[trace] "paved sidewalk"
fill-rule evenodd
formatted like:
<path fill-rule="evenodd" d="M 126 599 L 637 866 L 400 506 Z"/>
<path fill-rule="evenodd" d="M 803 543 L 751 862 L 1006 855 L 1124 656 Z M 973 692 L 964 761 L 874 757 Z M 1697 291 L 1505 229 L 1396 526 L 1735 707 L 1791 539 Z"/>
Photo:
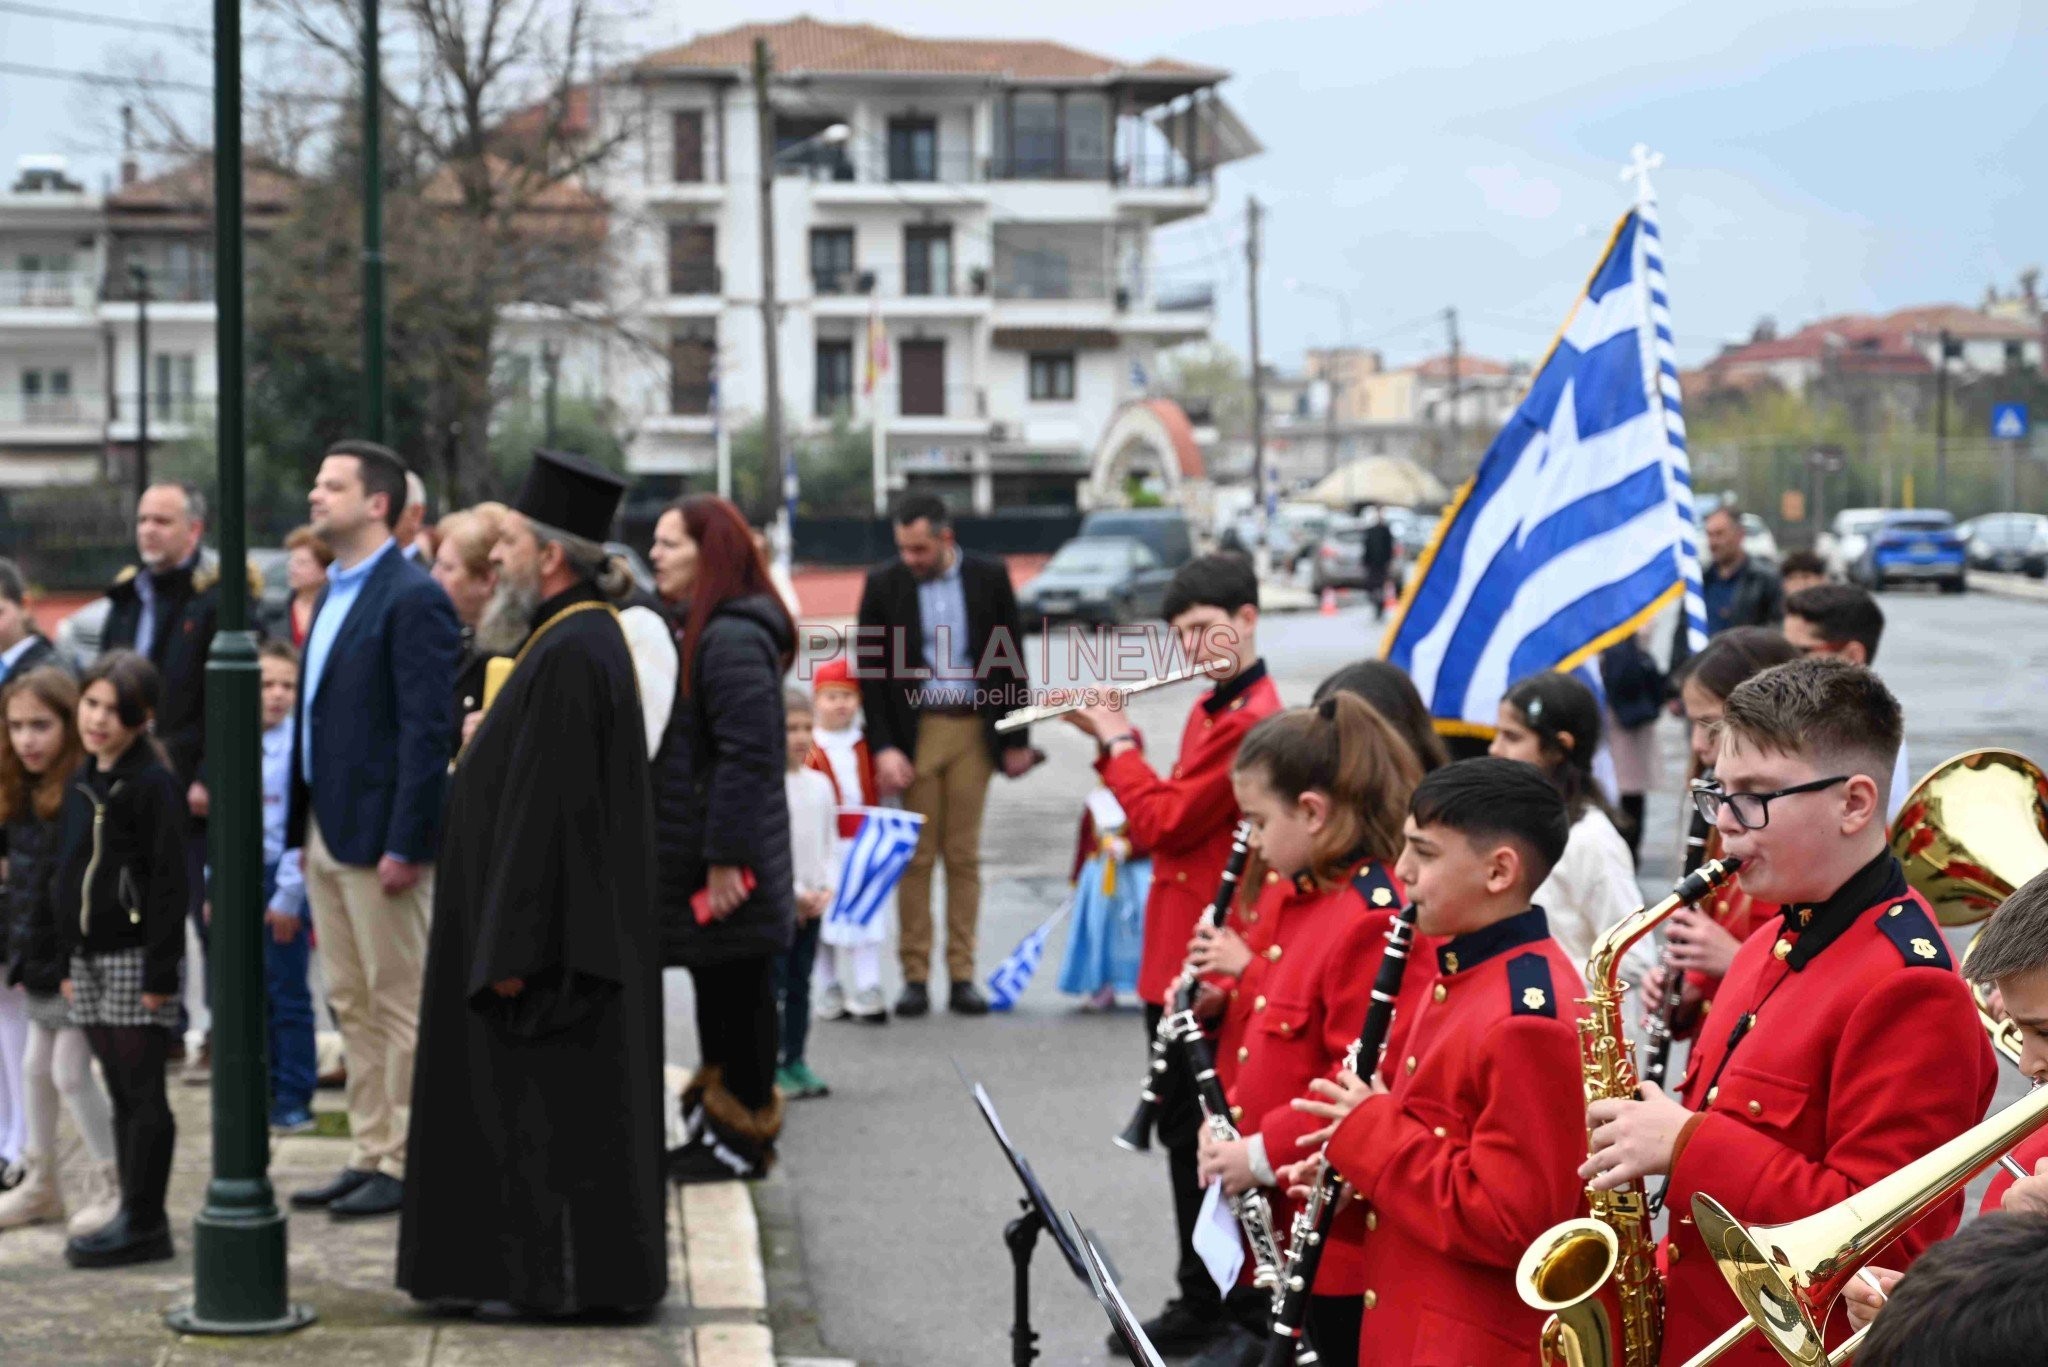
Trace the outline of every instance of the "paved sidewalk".
<path fill-rule="evenodd" d="M 314 1326 L 289 1336 L 250 1339 L 180 1338 L 164 1327 L 162 1313 L 191 1292 L 191 1227 L 209 1173 L 207 1088 L 186 1086 L 174 1075 L 170 1085 L 180 1133 L 171 1199 L 177 1260 L 133 1269 L 77 1272 L 63 1262 L 61 1225 L 0 1232 L 0 1360 L 12 1367 L 188 1367 L 198 1364 L 263 1363 L 340 1367 L 772 1367 L 774 1356 L 758 1230 L 750 1190 L 739 1184 L 692 1187 L 673 1194 L 670 1227 L 671 1293 L 659 1312 L 644 1323 L 621 1327 L 490 1326 L 427 1314 L 393 1286 L 398 1222 L 336 1223 L 321 1214 L 292 1213 L 289 1233 L 291 1293 L 319 1313 Z M 285 1193 L 331 1175 L 347 1158 L 346 1140 L 308 1136 L 277 1141 L 270 1173 L 282 1206 Z M 67 1126 L 65 1187 L 76 1191 L 84 1159 Z M 317 1105 L 338 1108 L 340 1094 L 322 1092 Z"/>

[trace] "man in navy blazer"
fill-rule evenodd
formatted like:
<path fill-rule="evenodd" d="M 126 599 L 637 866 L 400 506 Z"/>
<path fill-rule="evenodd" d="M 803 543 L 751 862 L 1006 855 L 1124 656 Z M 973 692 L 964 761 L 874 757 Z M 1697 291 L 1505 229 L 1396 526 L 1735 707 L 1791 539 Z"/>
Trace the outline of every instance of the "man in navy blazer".
<path fill-rule="evenodd" d="M 406 496 L 406 466 L 394 452 L 373 442 L 343 441 L 329 448 L 309 498 L 312 527 L 336 555 L 306 639 L 295 728 L 286 861 L 302 874 L 333 1009 L 348 1059 L 347 1101 L 354 1147 L 346 1168 L 328 1184 L 292 1195 L 294 1207 L 327 1209 L 336 1219 L 395 1214 L 402 1201 L 414 1053 L 443 795 L 457 724 L 453 704 L 460 628 L 451 601 L 427 573 L 405 557 L 393 536 Z"/>

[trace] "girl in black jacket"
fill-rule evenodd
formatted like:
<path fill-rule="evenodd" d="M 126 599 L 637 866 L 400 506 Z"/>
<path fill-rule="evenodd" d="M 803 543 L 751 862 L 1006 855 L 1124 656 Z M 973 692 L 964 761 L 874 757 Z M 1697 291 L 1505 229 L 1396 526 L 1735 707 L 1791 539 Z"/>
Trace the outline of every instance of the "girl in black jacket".
<path fill-rule="evenodd" d="M 680 1183 L 756 1177 L 768 1171 L 782 1123 L 782 1099 L 774 1084 L 780 1039 L 772 966 L 792 940 L 795 918 L 784 772 L 787 752 L 782 679 L 794 655 L 794 629 L 740 512 L 727 500 L 699 494 L 673 504 L 657 522 L 652 554 L 658 593 L 682 618 L 677 702 L 652 766 L 664 964 L 688 967 L 693 980 L 701 1062 L 681 1099 L 691 1142 L 671 1154 L 670 1175 Z"/>
<path fill-rule="evenodd" d="M 69 951 L 69 970 L 61 988 L 101 1064 L 113 1099 L 123 1206 L 106 1226 L 68 1242 L 65 1258 L 75 1267 L 106 1267 L 169 1259 L 174 1255 L 165 1204 L 176 1130 L 165 1090 L 166 1063 L 177 1020 L 187 889 L 185 794 L 148 729 L 159 701 L 160 679 L 150 662 L 129 650 L 103 656 L 85 678 L 78 711 L 79 734 L 88 757 L 66 800 L 50 895 L 61 945 Z"/>
<path fill-rule="evenodd" d="M 59 834 L 62 807 L 84 757 L 76 728 L 78 685 L 61 669 L 40 667 L 10 682 L 0 700 L 6 726 L 6 744 L 0 747 L 0 824 L 4 824 L 7 858 L 5 901 L 0 903 L 0 944 L 6 987 L 21 996 L 28 1024 L 21 1072 L 27 1129 L 22 1183 L 0 1198 L 0 1230 L 65 1218 L 56 1170 L 59 1097 L 71 1115 L 91 1160 L 84 1196 L 70 1218 L 69 1233 L 83 1234 L 104 1226 L 120 1208 L 110 1101 L 92 1069 L 89 1043 L 74 1023 L 59 987 L 69 971 L 68 955 L 59 950 L 55 919 L 49 904 L 50 865 Z"/>

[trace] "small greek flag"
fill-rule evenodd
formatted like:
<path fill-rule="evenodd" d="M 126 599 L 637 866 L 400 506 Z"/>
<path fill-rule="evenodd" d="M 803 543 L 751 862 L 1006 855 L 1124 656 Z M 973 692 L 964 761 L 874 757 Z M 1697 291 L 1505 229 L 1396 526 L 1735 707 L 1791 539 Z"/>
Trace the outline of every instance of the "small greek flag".
<path fill-rule="evenodd" d="M 1130 362 L 1130 375 L 1132 387 L 1137 390 L 1142 392 L 1147 390 L 1149 386 L 1149 379 L 1145 368 L 1140 359 L 1133 357 Z"/>
<path fill-rule="evenodd" d="M 924 818 L 916 813 L 890 808 L 841 808 L 862 813 L 864 819 L 847 850 L 831 905 L 824 916 L 827 923 L 863 929 L 873 924 L 890 892 L 894 889 L 915 850 Z"/>
<path fill-rule="evenodd" d="M 1543 670 L 1573 671 L 1674 603 L 1682 604 L 1694 649 L 1705 642 L 1696 528 L 1658 221 L 1646 174 L 1652 162 L 1638 149 L 1639 202 L 1625 215 L 1521 404 L 1498 435 L 1420 558 L 1381 653 L 1410 674 L 1443 732 L 1490 735 L 1499 697 L 1518 679 Z"/>
<path fill-rule="evenodd" d="M 1071 894 L 1067 901 L 1055 913 L 1026 935 L 989 977 L 987 983 L 991 1009 L 1002 1012 L 1012 1009 L 1030 983 L 1042 959 L 1049 935 L 1073 906 L 1073 898 Z"/>

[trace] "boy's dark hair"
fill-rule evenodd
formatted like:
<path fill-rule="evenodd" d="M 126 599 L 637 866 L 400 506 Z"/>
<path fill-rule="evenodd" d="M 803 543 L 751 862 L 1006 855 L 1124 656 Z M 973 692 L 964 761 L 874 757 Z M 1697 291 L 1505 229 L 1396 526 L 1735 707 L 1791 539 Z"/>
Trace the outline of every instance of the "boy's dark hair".
<path fill-rule="evenodd" d="M 1504 841 L 1514 844 L 1523 856 L 1526 884 L 1524 894 L 1532 892 L 1543 882 L 1562 855 L 1569 840 L 1571 824 L 1562 794 L 1540 769 L 1525 762 L 1484 756 L 1452 762 L 1421 779 L 1412 796 L 1409 813 L 1418 827 L 1440 827 L 1457 831 L 1473 842 Z"/>
<path fill-rule="evenodd" d="M 1191 559 L 1175 572 L 1165 591 L 1160 615 L 1169 623 L 1189 609 L 1199 606 L 1214 606 L 1233 614 L 1241 607 L 1259 607 L 1259 587 L 1256 574 L 1249 559 L 1232 552 L 1214 552 Z"/>
<path fill-rule="evenodd" d="M 815 704 L 809 691 L 795 687 L 784 687 L 784 708 L 786 714 L 799 712 L 807 716 L 815 716 Z"/>
<path fill-rule="evenodd" d="M 17 606 L 25 605 L 26 591 L 25 579 L 18 565 L 12 559 L 0 558 L 0 597 Z"/>
<path fill-rule="evenodd" d="M 1368 659 L 1341 668 L 1319 683 L 1312 700 L 1319 703 L 1336 691 L 1354 694 L 1370 704 L 1398 731 L 1414 753 L 1423 774 L 1431 772 L 1448 762 L 1448 755 L 1427 708 L 1408 673 L 1386 660 Z"/>
<path fill-rule="evenodd" d="M 920 520 L 928 521 L 934 534 L 943 531 L 950 525 L 950 513 L 944 501 L 936 495 L 928 493 L 910 493 L 899 500 L 894 515 L 894 523 L 898 526 L 907 527 Z"/>
<path fill-rule="evenodd" d="M 1965 960 L 1965 976 L 1977 982 L 1992 981 L 2048 967 L 2048 870 L 2043 870 L 2013 892 L 1974 939 Z"/>
<path fill-rule="evenodd" d="M 1902 738 L 1902 714 L 1896 698 L 1873 671 L 1831 656 L 1800 658 L 1766 670 L 1736 687 L 1727 697 L 1721 727 L 1723 733 L 1767 752 L 1813 758 L 1823 766 L 1849 765 L 1877 783 L 1880 795 L 1888 791 Z"/>
<path fill-rule="evenodd" d="M 2032 1367 L 2042 1361 L 2044 1343 L 2048 1343 L 2048 1221 L 2036 1215 L 2002 1211 L 1985 1215 L 1931 1248 L 1915 1261 L 1879 1314 L 1855 1359 L 1857 1367 Z"/>
<path fill-rule="evenodd" d="M 406 476 L 409 468 L 396 452 L 380 443 L 357 439 L 345 439 L 332 444 L 325 453 L 330 456 L 348 456 L 357 459 L 366 498 L 382 493 L 388 499 L 384 520 L 388 529 L 395 529 L 407 502 Z"/>
<path fill-rule="evenodd" d="M 1812 550 L 1801 549 L 1785 554 L 1779 563 L 1779 574 L 1781 579 L 1796 575 L 1809 575 L 1826 579 L 1828 572 L 1826 563 L 1821 556 Z"/>
<path fill-rule="evenodd" d="M 296 669 L 301 663 L 301 656 L 299 651 L 289 640 L 272 637 L 264 640 L 258 648 L 259 659 L 274 659 L 293 665 Z"/>
<path fill-rule="evenodd" d="M 1862 644 L 1867 663 L 1874 664 L 1885 625 L 1885 617 L 1874 596 L 1861 587 L 1845 584 L 1823 584 L 1801 590 L 1791 595 L 1785 602 L 1785 615 L 1799 617 L 1811 624 L 1819 636 L 1834 648 L 1852 641 Z"/>
<path fill-rule="evenodd" d="M 1776 627 L 1745 626 L 1727 629 L 1712 637 L 1706 646 L 1686 664 L 1683 679 L 1694 682 L 1715 698 L 1725 700 L 1739 684 L 1768 668 L 1800 658 L 1799 653 Z"/>

